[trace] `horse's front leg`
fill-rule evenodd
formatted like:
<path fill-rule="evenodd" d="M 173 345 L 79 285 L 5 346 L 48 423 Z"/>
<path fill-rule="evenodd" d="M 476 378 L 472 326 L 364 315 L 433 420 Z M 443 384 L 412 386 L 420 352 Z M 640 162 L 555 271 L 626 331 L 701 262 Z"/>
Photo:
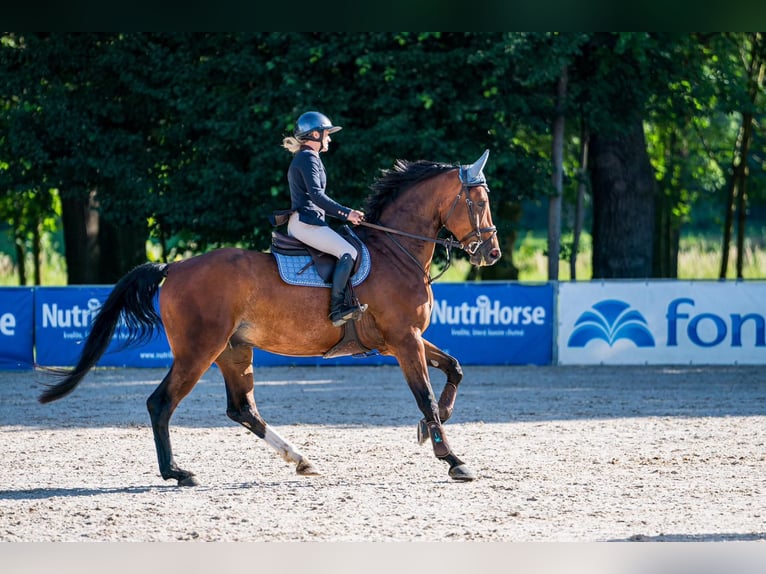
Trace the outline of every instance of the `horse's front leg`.
<path fill-rule="evenodd" d="M 440 349 L 428 341 L 423 339 L 425 353 L 427 364 L 442 371 L 446 376 L 447 380 L 438 402 L 440 420 L 445 423 L 452 415 L 459 385 L 463 378 L 463 372 L 460 364 L 458 360 Z"/>
<path fill-rule="evenodd" d="M 435 456 L 449 464 L 449 474 L 453 479 L 461 481 L 475 480 L 475 475 L 454 453 L 448 443 L 439 414 L 440 408 L 436 401 L 430 382 L 426 360 L 426 347 L 435 348 L 432 344 L 427 343 L 420 337 L 413 334 L 408 337 L 398 349 L 396 356 L 405 378 L 424 417 L 422 424 L 424 428 L 423 434 L 430 438 Z"/>
<path fill-rule="evenodd" d="M 442 371 L 446 376 L 447 380 L 439 399 L 439 416 L 442 423 L 446 422 L 452 415 L 459 385 L 463 377 L 462 369 L 458 360 L 440 349 L 425 339 L 422 339 L 424 347 L 427 364 Z M 423 445 L 429 436 L 425 418 L 419 422 L 417 430 L 418 443 Z"/>

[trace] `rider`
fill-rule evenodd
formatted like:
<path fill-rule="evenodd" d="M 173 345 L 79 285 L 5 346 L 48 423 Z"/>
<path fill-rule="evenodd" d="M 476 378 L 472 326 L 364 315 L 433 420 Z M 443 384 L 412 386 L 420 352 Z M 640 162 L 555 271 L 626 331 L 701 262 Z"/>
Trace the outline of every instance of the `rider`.
<path fill-rule="evenodd" d="M 341 126 L 334 126 L 324 114 L 310 110 L 298 118 L 294 131 L 294 137 L 285 137 L 281 145 L 294 155 L 287 173 L 291 197 L 291 212 L 288 224 L 288 234 L 319 251 L 331 254 L 338 259 L 332 278 L 330 313 L 329 317 L 334 326 L 340 326 L 352 319 L 358 320 L 368 305 L 346 305 L 345 300 L 347 285 L 358 255 L 357 250 L 326 223 L 326 215 L 358 225 L 364 220 L 364 212 L 343 206 L 326 195 L 326 172 L 319 154 L 328 150 L 331 134 L 341 130 Z"/>

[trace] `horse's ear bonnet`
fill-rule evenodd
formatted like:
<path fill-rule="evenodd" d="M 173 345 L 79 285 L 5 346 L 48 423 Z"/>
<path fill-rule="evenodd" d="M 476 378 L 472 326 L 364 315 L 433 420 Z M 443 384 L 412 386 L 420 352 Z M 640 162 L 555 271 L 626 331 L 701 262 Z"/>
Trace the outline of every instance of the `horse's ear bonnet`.
<path fill-rule="evenodd" d="M 472 186 L 485 185 L 486 183 L 486 179 L 483 173 L 483 169 L 487 161 L 489 155 L 489 151 L 487 148 L 480 158 L 470 165 L 460 167 L 459 174 L 460 179 L 463 184 L 470 187 Z"/>

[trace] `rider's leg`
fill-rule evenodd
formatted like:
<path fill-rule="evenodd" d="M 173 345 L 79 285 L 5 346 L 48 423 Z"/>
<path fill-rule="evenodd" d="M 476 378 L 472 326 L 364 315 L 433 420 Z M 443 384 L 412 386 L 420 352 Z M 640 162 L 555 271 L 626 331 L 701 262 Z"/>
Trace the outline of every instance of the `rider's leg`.
<path fill-rule="evenodd" d="M 339 326 L 352 319 L 357 321 L 366 309 L 367 305 L 348 305 L 345 301 L 348 282 L 358 255 L 357 250 L 341 236 L 328 226 L 319 226 L 302 223 L 298 218 L 298 213 L 293 213 L 290 219 L 288 227 L 289 233 L 304 243 L 323 252 L 334 255 L 338 260 L 333 276 L 331 291 L 330 318 L 335 326 Z"/>
<path fill-rule="evenodd" d="M 358 320 L 367 307 L 366 305 L 346 304 L 346 293 L 348 286 L 348 282 L 354 267 L 354 260 L 350 254 L 344 254 L 339 258 L 334 271 L 331 292 L 330 314 L 329 317 L 334 326 L 340 326 L 350 320 Z"/>

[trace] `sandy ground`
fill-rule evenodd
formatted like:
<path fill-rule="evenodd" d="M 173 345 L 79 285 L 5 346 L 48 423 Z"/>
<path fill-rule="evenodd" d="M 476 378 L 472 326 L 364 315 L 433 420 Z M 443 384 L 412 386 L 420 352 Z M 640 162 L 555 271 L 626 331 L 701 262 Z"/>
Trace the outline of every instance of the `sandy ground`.
<path fill-rule="evenodd" d="M 71 396 L 45 406 L 35 401 L 45 379 L 41 373 L 0 371 L 0 542 L 117 541 L 367 541 L 597 542 L 602 541 L 761 541 L 766 541 L 766 375 L 764 367 L 466 367 L 455 412 L 445 429 L 454 451 L 480 476 L 474 483 L 454 483 L 428 445 L 416 443 L 416 424 L 421 415 L 398 367 L 317 367 L 257 369 L 256 401 L 264 418 L 314 462 L 323 475 L 302 478 L 265 443 L 225 417 L 225 390 L 219 372 L 211 369 L 175 413 L 170 431 L 178 465 L 195 472 L 202 486 L 183 489 L 160 478 L 145 401 L 166 371 L 151 369 L 106 369 L 93 371 Z M 431 371 L 435 391 L 440 392 L 444 381 L 439 371 Z"/>

